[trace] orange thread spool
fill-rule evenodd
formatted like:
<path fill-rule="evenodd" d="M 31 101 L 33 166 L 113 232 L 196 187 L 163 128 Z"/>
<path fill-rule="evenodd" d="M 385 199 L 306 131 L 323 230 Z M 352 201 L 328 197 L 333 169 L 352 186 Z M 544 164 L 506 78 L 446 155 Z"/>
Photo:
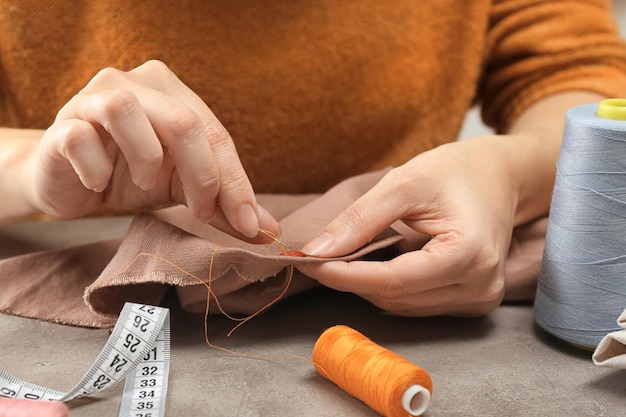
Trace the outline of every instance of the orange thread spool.
<path fill-rule="evenodd" d="M 313 361 L 319 373 L 384 416 L 393 417 L 419 416 L 425 412 L 430 402 L 432 390 L 432 382 L 429 375 L 426 371 L 393 352 L 378 345 L 357 331 L 346 326 L 338 325 L 326 330 L 318 339 L 313 349 Z"/>

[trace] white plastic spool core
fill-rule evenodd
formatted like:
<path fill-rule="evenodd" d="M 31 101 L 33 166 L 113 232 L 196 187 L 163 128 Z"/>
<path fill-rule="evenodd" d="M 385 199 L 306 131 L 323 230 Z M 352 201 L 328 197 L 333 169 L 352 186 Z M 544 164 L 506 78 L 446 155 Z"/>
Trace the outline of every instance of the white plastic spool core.
<path fill-rule="evenodd" d="M 426 411 L 429 405 L 431 397 L 430 392 L 425 388 L 419 385 L 412 385 L 406 389 L 402 397 L 402 407 L 412 416 L 420 416 Z"/>

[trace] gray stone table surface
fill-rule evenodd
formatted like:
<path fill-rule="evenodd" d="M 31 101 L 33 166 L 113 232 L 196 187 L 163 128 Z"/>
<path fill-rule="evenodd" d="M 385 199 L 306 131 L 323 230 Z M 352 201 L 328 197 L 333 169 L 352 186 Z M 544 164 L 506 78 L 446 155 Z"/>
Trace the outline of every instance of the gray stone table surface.
<path fill-rule="evenodd" d="M 626 416 L 626 372 L 597 367 L 591 363 L 591 353 L 574 348 L 547 335 L 535 325 L 531 304 L 504 305 L 484 318 L 401 318 L 384 313 L 356 296 L 324 289 L 318 289 L 288 299 L 241 327 L 229 339 L 225 335 L 235 324 L 224 317 L 211 317 L 209 324 L 211 342 L 240 353 L 278 356 L 256 359 L 237 356 L 214 349 L 204 343 L 203 317 L 183 312 L 172 295 L 163 302 L 171 308 L 172 330 L 172 357 L 166 416 L 364 416 L 379 415 L 319 375 L 308 361 L 286 355 L 310 357 L 313 345 L 324 329 L 335 324 L 346 324 L 362 332 L 375 341 L 428 370 L 434 383 L 433 399 L 425 416 Z M 108 338 L 108 331 L 71 327 L 0 314 L 0 369 L 26 380 L 60 390 L 70 389 L 89 367 Z M 122 236 L 130 223 L 128 217 L 45 222 L 28 222 L 0 225 L 0 258 L 45 248 L 59 247 Z M 118 387 L 95 397 L 78 400 L 70 404 L 71 416 L 117 416 L 122 389 Z"/>

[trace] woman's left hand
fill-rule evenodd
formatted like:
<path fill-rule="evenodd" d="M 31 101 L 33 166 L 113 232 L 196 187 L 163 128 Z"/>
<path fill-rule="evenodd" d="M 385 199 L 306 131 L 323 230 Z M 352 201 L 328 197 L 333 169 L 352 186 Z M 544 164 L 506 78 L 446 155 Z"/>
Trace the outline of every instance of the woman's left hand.
<path fill-rule="evenodd" d="M 520 182 L 516 177 L 511 158 L 516 158 L 516 148 L 523 140 L 513 136 L 487 136 L 444 145 L 419 155 L 405 164 L 390 171 L 379 183 L 331 222 L 320 235 L 301 249 L 308 255 L 326 257 L 344 255 L 361 247 L 399 219 L 416 231 L 432 237 L 422 249 L 405 253 L 391 260 L 383 262 L 359 261 L 346 262 L 336 261 L 298 267 L 302 272 L 328 287 L 357 294 L 383 309 L 403 316 L 427 316 L 444 314 L 465 315 L 484 315 L 499 306 L 503 298 L 505 287 L 504 267 L 516 218 Z"/>

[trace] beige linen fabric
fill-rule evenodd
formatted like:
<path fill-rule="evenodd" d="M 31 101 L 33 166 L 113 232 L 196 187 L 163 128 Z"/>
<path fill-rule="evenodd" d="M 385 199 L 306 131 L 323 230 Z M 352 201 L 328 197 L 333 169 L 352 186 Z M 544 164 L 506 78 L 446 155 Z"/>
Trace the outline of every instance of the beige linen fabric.
<path fill-rule="evenodd" d="M 601 366 L 623 369 L 626 369 L 626 310 L 624 310 L 617 320 L 618 325 L 624 329 L 622 330 L 615 331 L 606 335 L 600 342 L 596 348 L 592 357 L 593 361 L 596 365 Z"/>
<path fill-rule="evenodd" d="M 64 249 L 27 254 L 0 261 L 0 312 L 72 325 L 111 328 L 126 301 L 159 304 L 170 287 L 175 287 L 182 307 L 193 312 L 204 312 L 207 296 L 205 285 L 211 277 L 211 288 L 224 310 L 231 314 L 251 314 L 277 298 L 285 287 L 289 266 L 307 262 L 325 262 L 329 259 L 283 256 L 277 244 L 255 245 L 244 242 L 190 218 L 182 206 L 154 213 L 142 213 L 135 216 L 124 239 L 101 242 Z M 385 174 L 384 170 L 350 178 L 321 195 L 289 195 L 277 194 L 259 195 L 260 203 L 277 217 L 282 229 L 281 241 L 288 250 L 297 249 L 317 234 L 327 223 L 369 189 Z M 508 300 L 529 299 L 533 296 L 542 255 L 545 232 L 545 218 L 516 229 L 506 267 Z M 408 250 L 418 250 L 429 238 L 398 222 L 355 253 L 335 259 L 345 260 L 364 259 L 389 259 Z M 316 282 L 296 272 L 286 296 L 314 287 Z"/>

